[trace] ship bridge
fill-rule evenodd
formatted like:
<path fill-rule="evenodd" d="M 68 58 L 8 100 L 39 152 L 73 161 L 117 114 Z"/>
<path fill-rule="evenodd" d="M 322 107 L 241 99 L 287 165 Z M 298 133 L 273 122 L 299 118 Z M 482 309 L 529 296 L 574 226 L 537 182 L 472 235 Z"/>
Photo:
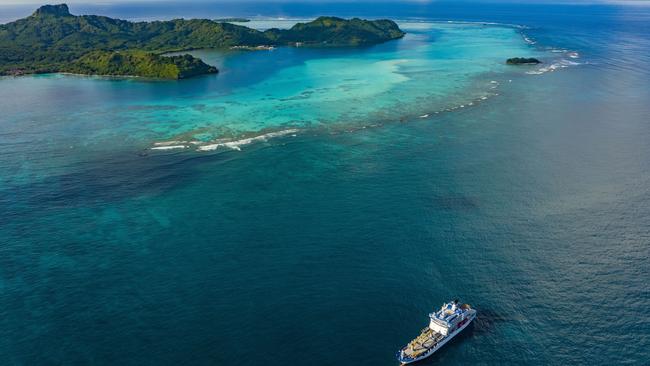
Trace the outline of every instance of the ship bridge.
<path fill-rule="evenodd" d="M 450 329 L 460 321 L 464 319 L 464 314 L 462 310 L 458 307 L 456 303 L 449 303 L 444 305 L 443 305 L 442 309 L 434 313 L 429 314 L 430 320 L 429 328 L 433 331 L 445 335 L 447 335 Z"/>

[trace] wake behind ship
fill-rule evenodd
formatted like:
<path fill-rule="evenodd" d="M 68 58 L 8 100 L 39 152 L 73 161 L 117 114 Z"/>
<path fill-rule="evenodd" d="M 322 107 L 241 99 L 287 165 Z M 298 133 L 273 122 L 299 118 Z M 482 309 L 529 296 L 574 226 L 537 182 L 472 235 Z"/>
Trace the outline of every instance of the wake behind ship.
<path fill-rule="evenodd" d="M 434 313 L 429 314 L 430 320 L 429 326 L 422 330 L 421 334 L 400 350 L 397 354 L 397 359 L 403 364 L 409 364 L 421 360 L 430 356 L 469 325 L 476 316 L 476 310 L 472 309 L 470 305 L 464 304 L 459 306 L 457 299 L 452 302 L 443 304 L 440 310 Z"/>

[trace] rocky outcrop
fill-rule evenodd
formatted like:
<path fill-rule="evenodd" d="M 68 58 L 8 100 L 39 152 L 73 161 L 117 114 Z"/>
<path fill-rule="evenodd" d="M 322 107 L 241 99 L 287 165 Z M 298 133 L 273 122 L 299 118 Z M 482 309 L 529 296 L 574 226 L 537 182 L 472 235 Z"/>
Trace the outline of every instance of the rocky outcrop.
<path fill-rule="evenodd" d="M 517 57 L 513 58 L 510 58 L 505 62 L 509 65 L 528 65 L 537 64 L 541 63 L 541 61 L 535 58 L 526 58 Z"/>

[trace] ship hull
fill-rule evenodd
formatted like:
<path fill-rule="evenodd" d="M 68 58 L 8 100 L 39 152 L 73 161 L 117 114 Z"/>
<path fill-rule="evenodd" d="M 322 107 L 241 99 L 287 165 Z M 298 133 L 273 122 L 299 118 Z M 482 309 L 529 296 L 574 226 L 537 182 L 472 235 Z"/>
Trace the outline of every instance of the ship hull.
<path fill-rule="evenodd" d="M 460 327 L 454 331 L 442 340 L 434 347 L 420 356 L 413 359 L 407 360 L 401 359 L 399 356 L 398 359 L 402 365 L 410 364 L 422 360 L 431 356 L 448 342 L 456 336 L 466 328 L 476 317 L 475 313 L 470 316 L 467 321 Z"/>

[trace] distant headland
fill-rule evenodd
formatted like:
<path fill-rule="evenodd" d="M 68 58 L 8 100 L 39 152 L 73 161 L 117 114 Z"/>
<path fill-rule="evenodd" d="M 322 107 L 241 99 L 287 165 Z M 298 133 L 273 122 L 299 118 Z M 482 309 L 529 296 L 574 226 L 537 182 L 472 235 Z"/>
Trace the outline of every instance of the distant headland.
<path fill-rule="evenodd" d="M 0 75 L 16 75 L 59 72 L 93 75 L 137 76 L 152 78 L 180 79 L 208 73 L 218 73 L 217 69 L 190 55 L 167 57 L 164 53 L 200 49 L 238 48 L 251 49 L 280 46 L 350 47 L 376 44 L 403 37 L 405 33 L 391 20 L 381 20 L 345 19 L 333 17 L 320 17 L 308 23 L 299 23 L 288 29 L 269 29 L 264 32 L 220 20 L 196 19 L 178 19 L 167 21 L 133 22 L 94 15 L 75 16 L 70 13 L 67 4 L 41 6 L 30 16 L 0 26 Z"/>

